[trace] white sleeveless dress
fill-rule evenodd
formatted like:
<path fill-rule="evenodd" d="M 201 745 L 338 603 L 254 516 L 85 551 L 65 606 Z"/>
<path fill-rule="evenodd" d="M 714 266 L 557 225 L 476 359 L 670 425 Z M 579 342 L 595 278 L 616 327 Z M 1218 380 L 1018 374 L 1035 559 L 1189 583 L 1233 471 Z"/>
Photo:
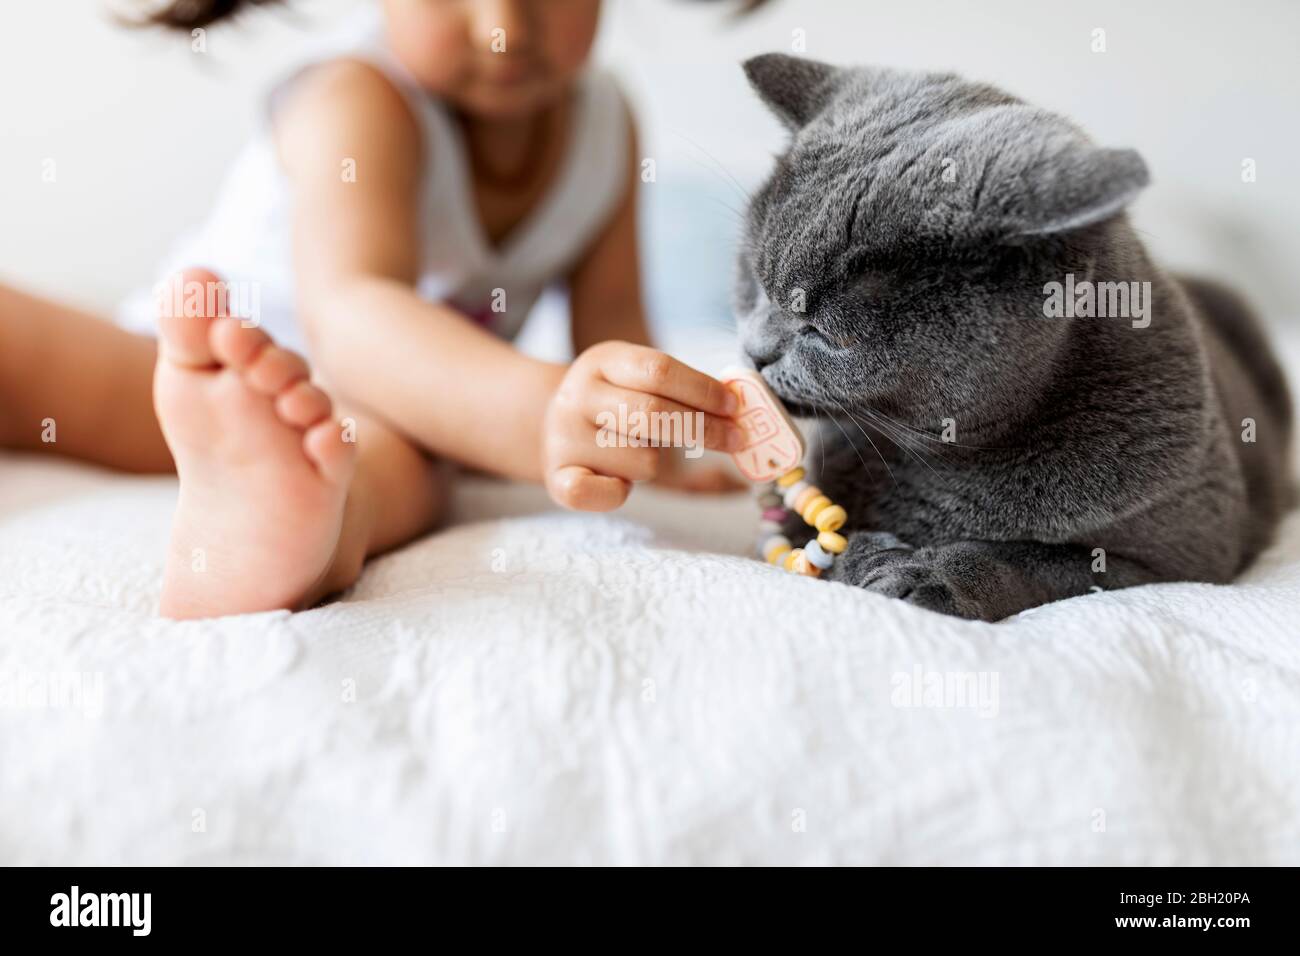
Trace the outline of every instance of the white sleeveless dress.
<path fill-rule="evenodd" d="M 270 100 L 308 66 L 338 58 L 361 59 L 383 72 L 403 96 L 421 128 L 427 165 L 419 201 L 422 215 L 422 271 L 417 292 L 427 301 L 448 303 L 499 336 L 512 340 L 545 287 L 563 278 L 610 219 L 626 192 L 629 113 L 613 77 L 596 69 L 586 72 L 577 84 L 569 144 L 551 190 L 499 247 L 492 246 L 475 211 L 468 152 L 448 107 L 423 91 L 386 48 L 380 14 L 372 9 L 351 20 L 338 34 L 312 46 L 273 90 Z M 159 279 L 186 265 L 209 268 L 230 282 L 232 308 L 257 322 L 281 344 L 305 352 L 306 344 L 295 317 L 294 275 L 291 266 L 290 193 L 275 151 L 268 118 L 258 135 L 242 151 L 218 192 L 216 204 L 204 225 L 180 241 L 161 266 Z M 156 326 L 154 289 L 145 289 L 126 299 L 117 314 L 120 325 L 150 335 Z"/>

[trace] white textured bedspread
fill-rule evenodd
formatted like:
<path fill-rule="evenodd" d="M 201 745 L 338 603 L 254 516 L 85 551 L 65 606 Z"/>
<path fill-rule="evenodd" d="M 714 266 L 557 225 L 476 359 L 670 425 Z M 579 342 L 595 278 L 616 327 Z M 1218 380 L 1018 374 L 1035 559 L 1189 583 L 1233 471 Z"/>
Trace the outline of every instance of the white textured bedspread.
<path fill-rule="evenodd" d="M 554 513 L 536 490 L 477 480 L 460 489 L 453 527 L 374 563 L 346 599 L 321 609 L 178 624 L 153 617 L 174 483 L 0 456 L 0 863 L 908 863 L 1300 863 L 1300 515 L 1291 517 L 1277 546 L 1236 586 L 1168 585 L 1092 595 L 1042 608 L 997 626 L 954 621 L 846 587 L 790 576 L 745 557 L 755 520 L 748 498 L 690 499 L 640 490 L 628 511 L 608 517 Z"/>

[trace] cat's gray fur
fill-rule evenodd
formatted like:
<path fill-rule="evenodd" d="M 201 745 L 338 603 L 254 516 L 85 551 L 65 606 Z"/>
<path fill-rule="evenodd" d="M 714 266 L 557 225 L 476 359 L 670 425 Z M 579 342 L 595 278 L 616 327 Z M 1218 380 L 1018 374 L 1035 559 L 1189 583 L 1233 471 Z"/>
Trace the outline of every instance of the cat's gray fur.
<path fill-rule="evenodd" d="M 748 211 L 736 301 L 743 345 L 750 359 L 797 415 L 818 416 L 820 435 L 810 454 L 816 483 L 850 513 L 848 549 L 835 563 L 830 577 L 945 613 L 991 621 L 1072 595 L 1161 581 L 1229 581 L 1261 551 L 1292 496 L 1288 471 L 1291 406 L 1285 380 L 1253 315 L 1234 293 L 1208 282 L 1173 278 L 1151 261 L 1123 211 L 1149 178 L 1143 160 L 1133 151 L 1098 148 L 1071 123 L 995 89 L 947 75 L 842 68 L 772 53 L 745 63 L 751 84 L 791 131 L 791 144 Z M 1126 318 L 1045 318 L 1045 287 L 1072 272 L 1077 280 L 1150 282 L 1150 325 L 1142 329 Z M 810 535 L 797 517 L 788 531 L 797 545 Z M 1244 419 L 1253 419 L 1255 442 L 1243 441 Z"/>

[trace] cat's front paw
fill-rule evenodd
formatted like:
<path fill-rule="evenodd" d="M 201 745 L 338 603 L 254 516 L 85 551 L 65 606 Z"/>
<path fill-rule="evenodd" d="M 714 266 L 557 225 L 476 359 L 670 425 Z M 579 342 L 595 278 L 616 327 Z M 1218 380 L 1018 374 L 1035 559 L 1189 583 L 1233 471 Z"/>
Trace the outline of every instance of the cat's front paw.
<path fill-rule="evenodd" d="M 835 559 L 829 579 L 856 586 L 864 586 L 864 581 L 880 570 L 910 557 L 914 552 L 911 546 L 889 533 L 869 531 L 859 531 L 849 534 L 846 550 Z"/>
<path fill-rule="evenodd" d="M 891 534 L 880 532 L 857 532 L 849 536 L 848 548 L 836 561 L 831 574 L 832 579 L 906 602 L 934 612 L 961 617 L 978 616 L 959 599 L 957 590 L 944 572 L 931 558 L 932 552 L 927 549 L 915 549 Z"/>
<path fill-rule="evenodd" d="M 915 606 L 939 613 L 956 616 L 969 616 L 962 612 L 953 590 L 940 571 L 932 566 L 916 560 L 903 559 L 883 565 L 860 582 L 860 586 L 867 590 L 904 601 Z"/>

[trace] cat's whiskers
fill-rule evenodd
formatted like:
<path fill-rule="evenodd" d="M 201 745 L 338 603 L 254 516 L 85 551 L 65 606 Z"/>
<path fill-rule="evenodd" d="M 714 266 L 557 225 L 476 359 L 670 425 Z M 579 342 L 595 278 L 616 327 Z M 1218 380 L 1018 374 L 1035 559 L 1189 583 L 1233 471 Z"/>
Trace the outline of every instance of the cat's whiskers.
<path fill-rule="evenodd" d="M 725 202 L 721 198 L 714 196 L 708 197 L 710 202 L 720 207 L 732 215 L 737 224 L 743 224 L 744 220 L 744 214 L 738 209 Z"/>
<path fill-rule="evenodd" d="M 691 320 L 692 327 L 698 329 L 709 329 L 728 333 L 734 335 L 737 330 L 735 322 L 705 317 Z"/>
<path fill-rule="evenodd" d="M 715 175 L 720 172 L 724 181 L 737 190 L 747 205 L 753 200 L 752 193 L 745 189 L 730 171 L 713 154 L 679 130 L 674 130 L 673 133 L 701 153 L 711 161 L 715 168 Z M 707 168 L 701 163 L 702 167 Z"/>
<path fill-rule="evenodd" d="M 866 427 L 872 428 L 882 437 L 924 466 L 930 467 L 930 463 L 921 456 L 919 452 L 910 445 L 903 436 L 892 430 L 883 422 L 868 417 Z M 864 427 L 863 422 L 850 412 L 845 411 L 860 429 Z"/>
<path fill-rule="evenodd" d="M 904 430 L 918 438 L 927 440 L 938 445 L 947 446 L 953 446 L 975 450 L 989 450 L 991 446 L 972 445 L 944 439 L 917 427 L 897 420 L 876 409 L 863 406 L 864 413 L 869 413 L 878 418 L 886 420 L 896 427 Z"/>
<path fill-rule="evenodd" d="M 916 450 L 918 456 L 921 450 L 925 450 L 925 445 L 911 444 L 922 437 L 937 441 L 933 437 L 907 428 L 906 426 L 868 408 L 864 407 L 859 409 L 860 413 L 867 417 L 870 424 L 888 437 L 897 444 L 908 450 Z M 940 453 L 939 458 L 946 464 L 950 463 Z M 934 452 L 939 453 L 939 449 L 935 448 Z"/>
<path fill-rule="evenodd" d="M 817 421 L 817 428 L 816 435 L 821 454 L 821 466 L 818 472 L 819 476 L 824 475 L 826 470 L 825 465 L 825 444 L 824 435 L 821 424 L 821 415 L 819 410 L 813 405 L 813 411 Z"/>
<path fill-rule="evenodd" d="M 844 429 L 839 423 L 835 416 L 828 412 L 828 417 L 835 426 L 841 431 L 849 445 L 853 449 L 863 466 L 864 472 L 869 475 L 871 474 L 871 468 L 862 456 L 858 447 Z M 890 471 L 890 476 L 896 488 L 898 484 L 897 481 L 893 476 L 892 471 Z"/>
<path fill-rule="evenodd" d="M 890 428 L 882 421 L 871 416 L 870 412 L 863 411 L 869 416 L 871 425 L 880 430 L 881 433 L 942 481 L 947 481 L 918 450 L 910 445 L 902 434 Z"/>
<path fill-rule="evenodd" d="M 875 443 L 852 415 L 836 399 L 830 398 L 854 424 L 867 440 L 881 461 L 896 489 L 898 486 L 898 482 L 887 461 Z M 864 470 L 870 473 L 870 469 L 862 457 L 858 448 L 849 435 L 839 423 L 835 416 L 827 412 L 831 420 L 841 431 L 848 442 L 853 447 L 864 467 Z"/>

